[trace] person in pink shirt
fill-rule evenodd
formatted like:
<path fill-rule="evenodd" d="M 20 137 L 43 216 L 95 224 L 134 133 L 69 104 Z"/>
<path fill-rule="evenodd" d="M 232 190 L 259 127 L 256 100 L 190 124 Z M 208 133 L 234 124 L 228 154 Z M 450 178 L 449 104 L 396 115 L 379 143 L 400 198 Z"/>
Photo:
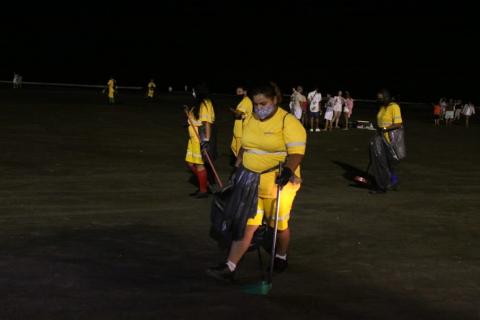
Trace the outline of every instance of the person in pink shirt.
<path fill-rule="evenodd" d="M 349 119 L 352 113 L 354 103 L 352 98 L 351 97 L 349 92 L 347 91 L 345 94 L 345 102 L 343 110 L 343 114 L 345 123 L 345 126 L 344 130 L 348 130 L 349 126 Z"/>

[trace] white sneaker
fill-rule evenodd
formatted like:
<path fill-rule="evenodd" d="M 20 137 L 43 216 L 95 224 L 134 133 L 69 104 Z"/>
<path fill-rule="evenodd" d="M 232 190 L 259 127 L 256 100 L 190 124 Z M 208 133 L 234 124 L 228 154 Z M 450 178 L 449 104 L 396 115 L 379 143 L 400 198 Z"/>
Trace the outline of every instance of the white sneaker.
<path fill-rule="evenodd" d="M 321 129 L 317 128 L 316 127 L 315 132 L 320 132 L 320 130 Z"/>
<path fill-rule="evenodd" d="M 313 132 L 315 130 L 311 129 L 310 128 L 310 132 Z"/>

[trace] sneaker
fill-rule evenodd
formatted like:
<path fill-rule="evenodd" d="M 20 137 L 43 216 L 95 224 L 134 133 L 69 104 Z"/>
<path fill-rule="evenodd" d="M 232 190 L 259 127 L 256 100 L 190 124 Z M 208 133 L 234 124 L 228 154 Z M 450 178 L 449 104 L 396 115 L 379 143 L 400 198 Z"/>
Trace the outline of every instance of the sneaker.
<path fill-rule="evenodd" d="M 208 198 L 209 194 L 208 192 L 198 192 L 195 197 L 197 199 Z"/>
<path fill-rule="evenodd" d="M 313 132 L 315 130 L 311 129 L 310 128 L 310 132 Z"/>
<path fill-rule="evenodd" d="M 189 196 L 197 196 L 199 192 L 199 189 L 198 189 L 194 192 L 189 194 Z"/>
<path fill-rule="evenodd" d="M 222 263 L 214 267 L 209 268 L 206 270 L 206 274 L 211 277 L 221 281 L 233 281 L 235 273 L 235 271 L 231 272 L 226 263 Z"/>
<path fill-rule="evenodd" d="M 288 265 L 288 260 L 281 259 L 277 257 L 275 257 L 274 260 L 273 271 L 277 273 L 281 273 L 285 271 L 287 269 Z M 267 272 L 270 270 L 270 267 L 268 267 Z"/>
<path fill-rule="evenodd" d="M 369 189 L 369 194 L 385 194 L 386 192 L 386 190 L 378 189 L 371 189 L 370 191 Z"/>
<path fill-rule="evenodd" d="M 393 191 L 399 191 L 399 184 L 397 181 L 397 183 L 393 185 L 389 185 L 388 188 L 388 190 Z"/>
<path fill-rule="evenodd" d="M 314 132 L 320 132 L 320 129 L 318 128 L 314 130 L 316 131 Z"/>

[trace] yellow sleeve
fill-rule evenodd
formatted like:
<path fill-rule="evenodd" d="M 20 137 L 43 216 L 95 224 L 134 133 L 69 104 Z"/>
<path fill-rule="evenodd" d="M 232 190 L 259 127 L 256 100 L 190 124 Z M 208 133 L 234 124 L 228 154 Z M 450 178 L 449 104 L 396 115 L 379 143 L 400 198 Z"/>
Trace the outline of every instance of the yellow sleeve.
<path fill-rule="evenodd" d="M 306 144 L 306 139 L 307 137 L 305 129 L 301 123 L 291 114 L 287 114 L 284 120 L 284 129 L 283 131 L 284 139 L 288 154 L 305 154 Z"/>
<path fill-rule="evenodd" d="M 392 123 L 397 124 L 404 122 L 402 121 L 401 112 L 400 108 L 398 104 L 393 104 L 391 108 L 391 115 Z"/>
<path fill-rule="evenodd" d="M 201 101 L 203 102 L 200 104 L 199 116 L 199 120 L 202 122 L 207 122 L 212 124 L 214 121 L 213 116 L 208 107 L 207 103 L 205 101 Z"/>
<path fill-rule="evenodd" d="M 244 98 L 238 105 L 236 109 L 242 112 L 247 116 L 251 114 L 253 109 L 253 105 L 250 99 L 248 98 Z"/>

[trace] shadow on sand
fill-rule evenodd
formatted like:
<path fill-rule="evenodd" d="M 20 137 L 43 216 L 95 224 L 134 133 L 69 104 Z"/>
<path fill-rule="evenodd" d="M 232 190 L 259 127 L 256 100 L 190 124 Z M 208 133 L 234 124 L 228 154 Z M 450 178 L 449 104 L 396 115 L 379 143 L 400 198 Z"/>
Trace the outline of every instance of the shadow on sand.
<path fill-rule="evenodd" d="M 331 161 L 335 164 L 339 166 L 344 170 L 343 177 L 350 182 L 350 187 L 361 188 L 367 189 L 371 188 L 371 182 L 374 181 L 374 177 L 368 173 L 368 169 L 364 170 L 358 168 L 346 163 L 339 161 Z M 362 177 L 367 179 L 368 183 L 362 183 L 356 180 L 355 177 Z"/>

